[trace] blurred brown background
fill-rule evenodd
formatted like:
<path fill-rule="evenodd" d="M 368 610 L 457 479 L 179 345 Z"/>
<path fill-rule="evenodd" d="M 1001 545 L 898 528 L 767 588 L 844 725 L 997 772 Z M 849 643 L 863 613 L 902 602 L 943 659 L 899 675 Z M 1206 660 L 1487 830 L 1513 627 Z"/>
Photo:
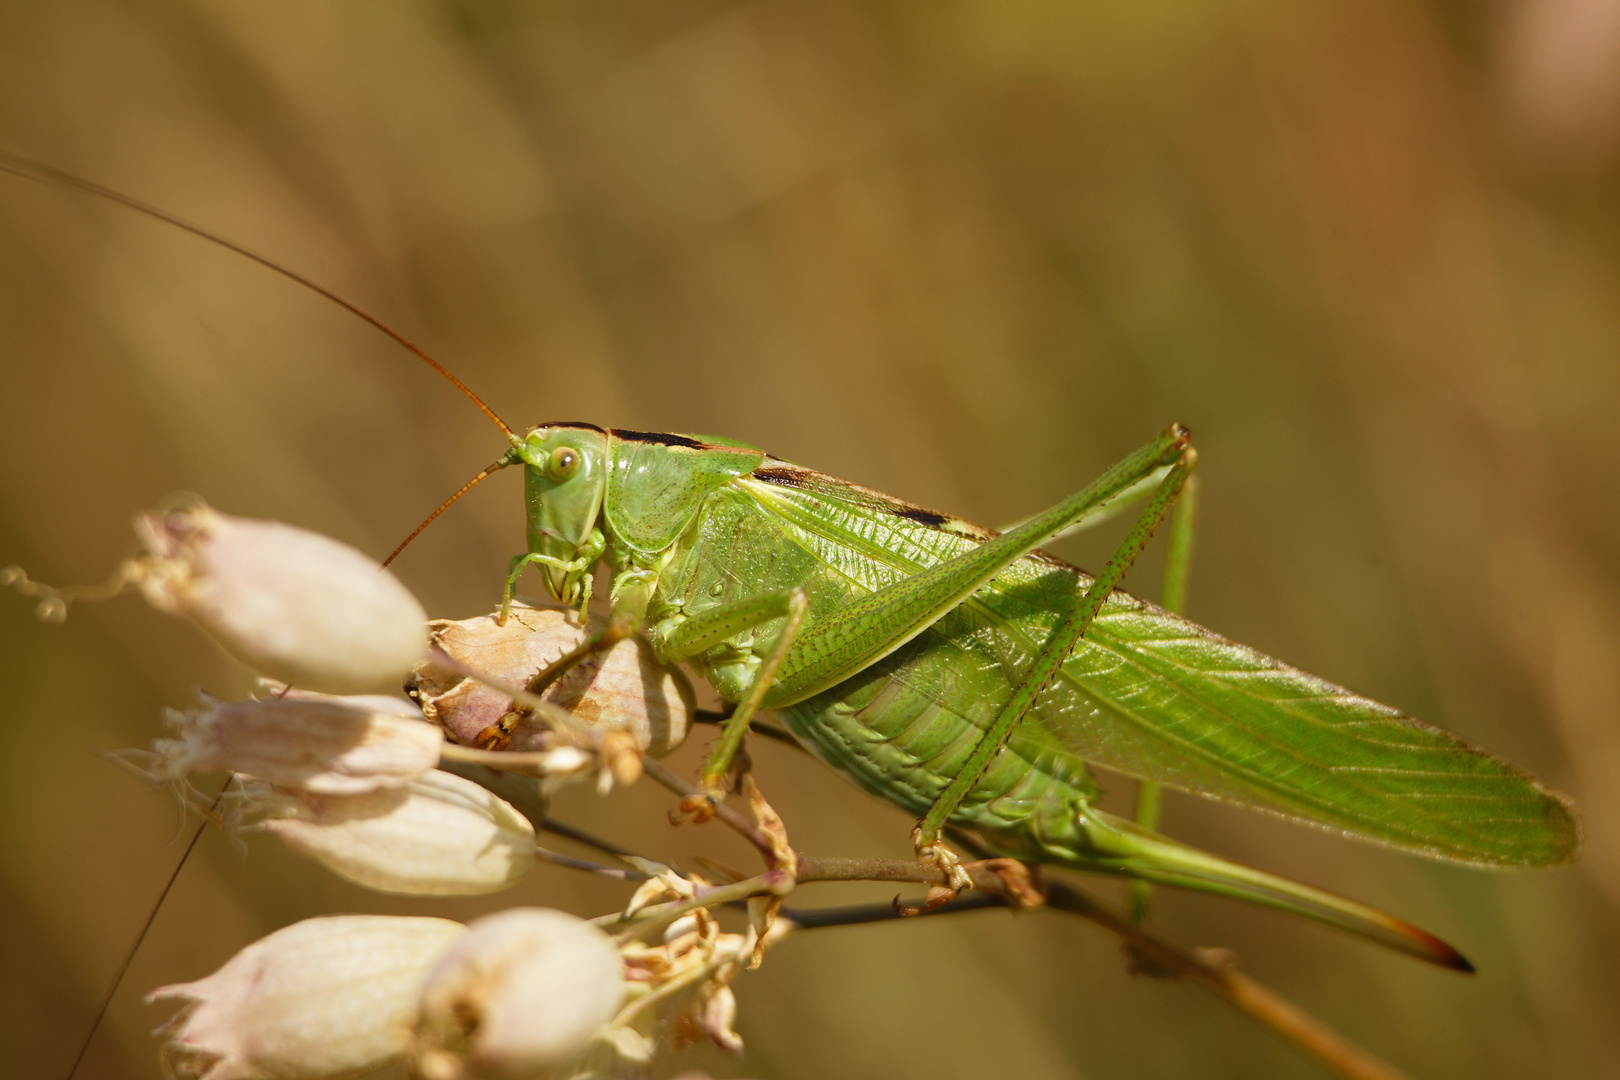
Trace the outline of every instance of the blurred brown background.
<path fill-rule="evenodd" d="M 1162 894 L 1154 923 L 1176 941 L 1236 947 L 1247 969 L 1419 1077 L 1620 1076 L 1620 447 L 1612 414 L 1620 399 L 1620 9 L 1608 0 L 979 2 L 149 3 L 0 4 L 0 145 L 172 209 L 305 271 L 421 340 L 515 424 L 559 419 L 743 437 L 793 460 L 995 526 L 1052 503 L 1174 418 L 1197 432 L 1206 497 L 1189 610 L 1200 622 L 1479 740 L 1580 799 L 1588 853 L 1576 868 L 1504 875 L 1440 866 L 1185 797 L 1169 801 L 1170 832 L 1389 908 L 1457 942 L 1481 968 L 1473 979 L 1441 973 L 1312 926 L 1214 899 Z M 241 259 L 101 202 L 0 175 L 0 556 L 51 582 L 97 581 L 130 549 L 129 515 L 173 490 L 197 490 L 223 509 L 320 528 L 380 555 L 503 445 L 467 402 L 357 321 Z M 1199 990 L 1127 977 L 1114 942 L 1073 919 L 983 915 L 799 936 L 739 983 L 743 1060 L 699 1050 L 668 1064 L 734 1077 L 1315 1077 L 1316 1068 Z M 35 624 L 25 601 L 0 597 L 4 694 L 0 837 L 0 1073 L 62 1076 L 115 965 L 181 849 L 175 805 L 85 752 L 146 743 L 195 686 L 240 693 L 246 677 L 196 634 L 129 599 L 77 610 L 64 628 Z M 148 988 L 205 974 L 251 939 L 307 915 L 340 910 L 474 913 L 516 901 L 608 911 L 623 890 L 542 869 L 513 895 L 449 904 L 384 900 L 345 886 L 257 837 L 241 848 L 210 832 L 157 921 L 80 1075 L 155 1077 Z M 501 476 L 428 531 L 398 567 L 436 614 L 486 609 L 522 536 L 516 477 Z M 905 854 L 909 822 L 793 755 L 763 747 L 757 765 L 799 845 L 822 854 Z M 725 838 L 661 824 L 668 798 L 645 785 L 605 800 L 571 794 L 559 813 L 653 853 L 749 859 Z M 1096 566 L 1112 536 L 1059 544 L 1059 553 Z M 875 894 L 821 887 L 799 901 L 837 903 Z M 1132 586 L 1155 593 L 1153 559 Z"/>

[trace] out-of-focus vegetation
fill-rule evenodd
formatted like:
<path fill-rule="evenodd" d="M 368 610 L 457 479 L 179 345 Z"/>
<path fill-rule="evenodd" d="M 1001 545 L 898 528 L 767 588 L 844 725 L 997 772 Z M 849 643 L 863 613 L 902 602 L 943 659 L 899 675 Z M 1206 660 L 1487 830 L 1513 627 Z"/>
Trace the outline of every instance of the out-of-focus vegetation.
<path fill-rule="evenodd" d="M 1505 875 L 1436 865 L 1190 798 L 1169 799 L 1167 830 L 1203 845 L 1387 907 L 1457 942 L 1481 970 L 1460 978 L 1301 923 L 1208 898 L 1160 894 L 1154 924 L 1179 942 L 1233 946 L 1247 969 L 1419 1077 L 1592 1077 L 1620 1072 L 1620 447 L 1612 414 L 1620 399 L 1620 19 L 1601 0 L 1062 2 L 237 3 L 67 1 L 0 6 L 0 144 L 174 210 L 302 269 L 421 340 L 515 424 L 552 419 L 732 435 L 816 468 L 995 526 L 1050 504 L 1173 419 L 1195 429 L 1205 487 L 1189 613 L 1207 625 L 1481 741 L 1579 798 L 1588 852 L 1576 868 Z M 435 376 L 348 316 L 242 260 L 106 204 L 0 176 L 0 557 L 55 583 L 99 579 L 131 545 L 128 516 L 177 488 L 199 491 L 225 510 L 319 528 L 379 555 L 503 446 L 497 433 Z M 993 914 L 803 935 L 738 984 L 745 1059 L 697 1051 L 676 1063 L 745 1076 L 1312 1077 L 1316 1068 L 1204 994 L 1127 975 L 1115 942 L 1071 919 Z M 246 677 L 193 633 L 129 600 L 77 611 L 62 629 L 34 624 L 25 601 L 0 598 L 4 692 L 0 833 L 0 1072 L 60 1076 L 114 967 L 180 851 L 176 805 L 85 754 L 86 747 L 142 745 L 195 684 L 240 693 Z M 253 937 L 328 910 L 470 914 L 521 901 L 607 911 L 624 890 L 552 871 L 488 902 L 380 901 L 259 840 L 241 851 L 211 832 L 180 879 L 80 1075 L 156 1076 L 146 988 L 207 973 Z M 463 616 L 488 608 L 522 532 L 515 477 L 498 477 L 426 533 L 397 567 L 434 613 Z M 760 746 L 756 767 L 799 846 L 821 853 L 905 855 L 910 822 L 786 751 Z M 669 798 L 645 785 L 606 801 L 570 795 L 560 815 L 652 852 L 741 858 L 724 836 L 659 824 Z M 1056 549 L 1094 566 L 1112 535 Z M 1153 592 L 1151 559 L 1131 582 Z"/>

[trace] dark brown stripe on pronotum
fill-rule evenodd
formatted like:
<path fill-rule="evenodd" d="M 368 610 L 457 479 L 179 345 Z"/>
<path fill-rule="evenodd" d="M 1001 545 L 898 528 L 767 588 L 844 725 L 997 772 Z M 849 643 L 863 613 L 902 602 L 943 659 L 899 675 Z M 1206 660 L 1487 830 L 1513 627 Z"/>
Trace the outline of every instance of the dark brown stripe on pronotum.
<path fill-rule="evenodd" d="M 602 433 L 606 433 L 605 429 L 589 422 L 577 421 L 554 421 L 537 425 L 538 428 L 544 428 L 548 429 L 557 428 L 583 429 Z"/>
<path fill-rule="evenodd" d="M 623 429 L 613 429 L 612 434 L 621 441 L 626 441 L 693 449 L 704 449 L 707 444 L 679 434 L 645 432 Z"/>

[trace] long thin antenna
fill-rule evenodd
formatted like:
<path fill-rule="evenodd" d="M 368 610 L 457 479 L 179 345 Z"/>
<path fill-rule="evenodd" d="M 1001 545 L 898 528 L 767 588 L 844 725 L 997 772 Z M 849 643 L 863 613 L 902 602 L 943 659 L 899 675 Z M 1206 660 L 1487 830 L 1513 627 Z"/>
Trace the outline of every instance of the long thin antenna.
<path fill-rule="evenodd" d="M 73 1080 L 84 1060 L 102 1021 L 133 962 L 137 953 L 152 928 L 164 902 L 169 895 L 208 823 L 208 816 L 198 826 L 162 888 L 157 898 L 134 940 L 118 967 L 100 1003 L 91 1025 L 79 1047 L 66 1079 Z M 215 798 L 209 809 L 210 814 L 218 807 L 225 793 L 237 777 L 233 772 Z"/>
<path fill-rule="evenodd" d="M 461 487 L 419 525 L 389 555 L 381 564 L 386 567 L 419 535 L 440 515 L 482 480 L 513 463 L 504 457 L 481 471 Z"/>
<path fill-rule="evenodd" d="M 114 190 L 45 164 L 0 151 L 0 171 L 39 182 L 53 184 L 100 197 L 180 229 L 251 260 L 321 296 L 363 320 L 421 359 L 456 387 L 511 439 L 517 439 L 516 433 L 475 393 L 457 377 L 420 347 L 400 333 L 352 302 L 270 258 L 169 213 Z"/>

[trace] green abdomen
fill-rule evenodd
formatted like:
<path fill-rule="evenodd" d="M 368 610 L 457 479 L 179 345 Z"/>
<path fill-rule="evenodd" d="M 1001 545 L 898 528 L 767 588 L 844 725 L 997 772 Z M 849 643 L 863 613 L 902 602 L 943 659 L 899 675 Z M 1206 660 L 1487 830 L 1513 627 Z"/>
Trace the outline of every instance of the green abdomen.
<path fill-rule="evenodd" d="M 934 681 L 915 677 L 943 659 L 937 653 L 952 651 L 949 643 L 929 634 L 859 675 L 826 692 L 781 710 L 781 716 L 800 742 L 864 790 L 921 817 L 960 770 L 985 731 L 964 714 L 983 713 L 977 701 L 957 703 L 914 685 Z M 1027 846 L 1066 848 L 1075 836 L 1076 810 L 1095 794 L 1092 779 L 1079 759 L 1015 734 L 991 763 L 951 820 L 990 833 L 1013 853 L 1035 855 Z"/>

